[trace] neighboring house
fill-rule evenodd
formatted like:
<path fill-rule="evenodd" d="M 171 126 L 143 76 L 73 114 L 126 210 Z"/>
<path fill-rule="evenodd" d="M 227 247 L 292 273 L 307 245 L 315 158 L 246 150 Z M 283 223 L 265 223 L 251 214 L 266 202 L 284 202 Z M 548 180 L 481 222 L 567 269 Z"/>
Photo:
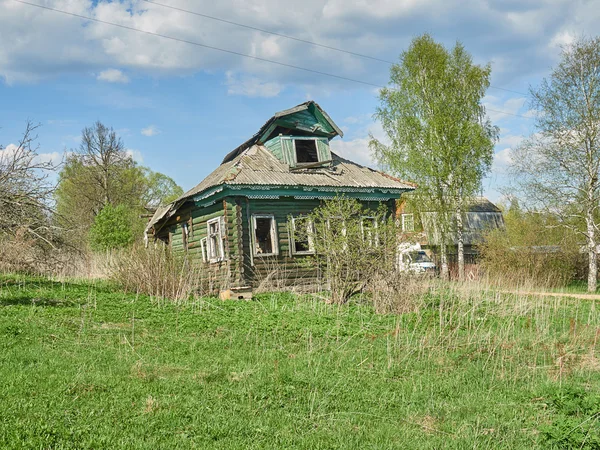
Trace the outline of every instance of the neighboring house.
<path fill-rule="evenodd" d="M 504 220 L 501 210 L 486 198 L 478 197 L 472 200 L 464 219 L 464 229 L 463 233 L 465 258 L 467 262 L 474 263 L 478 254 L 478 246 L 483 240 L 486 233 L 492 230 L 504 227 Z M 440 244 L 440 232 L 436 224 L 437 213 L 433 212 L 422 213 L 419 221 L 421 226 L 415 226 L 415 215 L 403 212 L 399 215 L 402 224 L 402 228 L 405 233 L 415 232 L 414 239 L 420 243 L 422 247 L 436 254 Z M 457 252 L 456 234 L 452 233 L 450 239 L 449 257 L 452 262 Z"/>
<path fill-rule="evenodd" d="M 391 214 L 395 213 L 396 201 L 403 193 L 414 189 L 415 185 L 402 181 L 380 172 L 349 161 L 330 151 L 330 140 L 343 133 L 325 112 L 313 100 L 276 114 L 264 124 L 253 137 L 226 155 L 220 166 L 195 187 L 171 204 L 156 211 L 146 228 L 146 238 L 167 242 L 173 251 L 187 252 L 192 259 L 202 263 L 213 278 L 214 290 L 234 289 L 254 285 L 275 270 L 279 270 L 290 284 L 312 284 L 318 275 L 317 271 L 303 263 L 302 258 L 315 252 L 311 240 L 294 239 L 294 230 L 311 226 L 304 217 L 320 205 L 322 201 L 340 195 L 358 199 L 368 208 L 376 209 L 382 201 L 387 205 Z"/>

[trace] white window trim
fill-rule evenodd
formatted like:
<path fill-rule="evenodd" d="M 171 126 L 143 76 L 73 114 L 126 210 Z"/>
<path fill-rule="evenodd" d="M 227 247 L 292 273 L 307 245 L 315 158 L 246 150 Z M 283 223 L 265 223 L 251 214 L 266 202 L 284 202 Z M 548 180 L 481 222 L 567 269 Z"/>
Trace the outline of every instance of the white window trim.
<path fill-rule="evenodd" d="M 217 217 L 207 221 L 207 257 L 209 262 L 212 263 L 218 262 L 224 260 L 223 231 L 223 224 L 222 217 Z M 216 233 L 218 243 L 219 255 L 215 257 L 211 257 L 214 252 L 210 251 L 214 249 L 212 249 L 210 227 L 214 223 L 218 223 L 218 233 Z"/>
<path fill-rule="evenodd" d="M 315 254 L 314 241 L 314 226 L 312 220 L 305 216 L 292 216 L 291 244 L 291 249 L 292 255 L 310 255 Z M 309 251 L 295 251 L 296 243 L 295 239 L 296 225 L 296 219 L 302 219 L 307 221 L 307 227 L 308 241 Z"/>
<path fill-rule="evenodd" d="M 274 215 L 270 214 L 252 214 L 252 238 L 253 248 L 252 250 L 254 257 L 277 256 L 279 255 L 279 248 L 277 236 L 277 227 Z M 270 229 L 272 247 L 273 253 L 257 253 L 256 228 L 256 220 L 261 218 L 266 219 L 271 219 L 271 231 Z"/>
<path fill-rule="evenodd" d="M 361 219 L 361 231 L 363 242 L 367 242 L 370 247 L 376 246 L 375 247 L 379 246 L 379 241 L 378 222 L 374 216 L 362 216 Z M 363 223 L 367 220 L 372 221 L 375 232 L 373 237 L 369 238 L 366 234 L 366 231 Z M 374 242 L 370 241 L 374 236 Z"/>
<path fill-rule="evenodd" d="M 402 232 L 414 232 L 414 214 L 410 213 L 406 213 L 405 215 L 404 212 L 401 216 L 402 220 L 401 219 L 402 228 Z M 412 220 L 412 226 L 410 230 L 407 230 L 406 224 L 405 223 L 405 219 L 410 216 Z"/>
<path fill-rule="evenodd" d="M 187 251 L 189 246 L 189 232 L 188 223 L 183 221 L 182 226 L 182 242 L 184 250 Z"/>
<path fill-rule="evenodd" d="M 206 237 L 200 240 L 200 241 L 202 257 L 202 261 L 205 263 L 209 262 L 208 261 L 207 245 L 207 239 Z"/>

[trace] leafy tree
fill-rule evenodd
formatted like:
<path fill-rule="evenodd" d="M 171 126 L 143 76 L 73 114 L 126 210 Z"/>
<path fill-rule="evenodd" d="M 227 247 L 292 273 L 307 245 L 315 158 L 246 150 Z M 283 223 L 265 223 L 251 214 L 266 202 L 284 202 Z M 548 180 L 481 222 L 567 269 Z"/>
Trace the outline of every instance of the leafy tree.
<path fill-rule="evenodd" d="M 131 225 L 132 219 L 132 214 L 126 205 L 119 205 L 114 207 L 108 203 L 99 213 L 95 218 L 89 232 L 89 240 L 91 248 L 96 251 L 102 251 L 127 247 L 133 242 L 134 238 Z"/>
<path fill-rule="evenodd" d="M 59 175 L 59 181 L 55 196 L 57 205 L 58 217 L 63 224 L 73 230 L 72 240 L 79 247 L 85 247 L 90 228 L 99 212 L 109 205 L 125 205 L 134 219 L 131 223 L 134 236 L 141 235 L 145 222 L 138 216 L 182 194 L 182 190 L 171 178 L 138 165 L 127 152 L 123 143 L 114 130 L 97 121 L 92 127 L 84 128 L 80 147 L 68 157 Z"/>
<path fill-rule="evenodd" d="M 469 201 L 480 189 L 482 179 L 491 167 L 494 144 L 498 137 L 498 128 L 493 126 L 487 118 L 481 102 L 490 83 L 490 64 L 482 67 L 474 64 L 470 55 L 459 42 L 449 51 L 426 34 L 413 40 L 408 50 L 401 54 L 399 63 L 392 66 L 390 73 L 391 87 L 380 90 L 380 104 L 374 117 L 380 120 L 390 142 L 388 146 L 371 136 L 370 146 L 378 162 L 391 171 L 418 184 L 413 205 L 423 212 L 435 212 L 441 239 L 440 251 L 442 275 L 448 278 L 447 245 L 451 232 L 455 233 L 458 245 L 459 277 L 464 278 L 464 257 L 463 220 Z"/>
<path fill-rule="evenodd" d="M 143 202 L 146 207 L 151 209 L 163 205 L 167 204 L 177 199 L 184 193 L 182 188 L 176 184 L 174 180 L 166 175 L 158 172 L 154 172 L 147 168 L 143 168 L 144 172 L 146 185 L 146 190 L 143 196 Z"/>
<path fill-rule="evenodd" d="M 561 226 L 571 229 L 585 239 L 588 257 L 588 291 L 595 291 L 597 286 L 597 255 L 600 195 L 600 38 L 587 39 L 583 38 L 563 49 L 561 60 L 548 79 L 544 79 L 538 89 L 531 88 L 532 107 L 539 111 L 535 121 L 536 132 L 515 151 L 513 173 L 518 190 L 527 201 L 529 207 L 554 214 Z"/>

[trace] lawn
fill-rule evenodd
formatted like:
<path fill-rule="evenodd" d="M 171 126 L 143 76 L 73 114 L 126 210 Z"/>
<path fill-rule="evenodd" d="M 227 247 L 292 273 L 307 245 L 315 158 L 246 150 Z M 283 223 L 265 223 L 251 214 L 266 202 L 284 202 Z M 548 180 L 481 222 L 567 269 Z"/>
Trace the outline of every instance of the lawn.
<path fill-rule="evenodd" d="M 315 297 L 268 293 L 248 302 L 199 299 L 181 305 L 123 293 L 107 284 L 78 281 L 58 282 L 40 278 L 3 275 L 0 280 L 0 448 L 245 448 L 368 449 L 508 448 L 600 448 L 600 302 L 558 298 L 543 298 L 439 288 L 421 301 L 419 312 L 400 315 L 377 315 L 366 302 L 357 300 L 342 306 L 330 305 Z"/>

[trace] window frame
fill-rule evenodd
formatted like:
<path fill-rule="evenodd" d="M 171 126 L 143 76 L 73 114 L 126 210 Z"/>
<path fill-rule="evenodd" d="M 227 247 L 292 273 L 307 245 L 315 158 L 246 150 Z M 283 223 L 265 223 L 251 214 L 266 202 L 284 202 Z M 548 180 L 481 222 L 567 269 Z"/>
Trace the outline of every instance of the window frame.
<path fill-rule="evenodd" d="M 202 261 L 205 263 L 209 263 L 208 254 L 208 239 L 207 237 L 200 239 L 200 244 L 202 257 Z"/>
<path fill-rule="evenodd" d="M 251 218 L 252 230 L 251 228 L 252 244 L 252 253 L 254 257 L 279 256 L 279 246 L 277 230 L 277 225 L 274 214 L 252 214 Z M 257 223 L 256 219 L 271 219 L 271 226 L 270 228 L 272 251 L 271 253 L 257 253 L 257 248 L 256 227 Z"/>
<path fill-rule="evenodd" d="M 401 228 L 403 233 L 411 233 L 415 231 L 414 214 L 412 213 L 405 213 L 401 214 Z M 408 230 L 406 225 L 405 218 L 410 217 L 412 221 L 412 225 L 410 230 Z"/>
<path fill-rule="evenodd" d="M 363 241 L 367 243 L 369 247 L 378 247 L 380 243 L 379 237 L 378 222 L 376 216 L 361 216 L 361 233 Z M 364 225 L 366 220 L 372 221 L 374 233 L 374 236 L 370 237 L 366 236 L 366 231 Z"/>
<path fill-rule="evenodd" d="M 291 251 L 292 255 L 314 255 L 316 251 L 315 252 L 314 239 L 314 233 L 315 233 L 313 221 L 307 216 L 299 215 L 297 216 L 291 216 L 291 234 L 290 238 L 291 246 Z M 296 241 L 295 237 L 296 229 L 296 219 L 307 220 L 307 232 L 308 244 L 309 250 L 305 251 L 296 251 Z"/>
<path fill-rule="evenodd" d="M 182 237 L 182 242 L 184 251 L 188 252 L 189 240 L 189 226 L 187 222 L 183 222 L 181 223 Z"/>
<path fill-rule="evenodd" d="M 292 137 L 293 151 L 293 157 L 295 166 L 301 165 L 312 164 L 317 164 L 323 162 L 319 157 L 318 141 L 320 139 L 316 137 Z M 317 159 L 317 162 L 298 162 L 296 143 L 297 140 L 303 140 L 308 141 L 312 140 L 314 142 Z"/>
<path fill-rule="evenodd" d="M 207 238 L 206 255 L 209 263 L 213 263 L 225 260 L 224 246 L 223 243 L 223 226 L 224 222 L 222 216 L 207 220 Z M 219 254 L 213 251 L 213 236 L 217 236 L 218 248 Z M 214 233 L 210 232 L 211 224 L 218 224 L 218 232 Z M 215 255 L 213 258 L 213 254 Z"/>

